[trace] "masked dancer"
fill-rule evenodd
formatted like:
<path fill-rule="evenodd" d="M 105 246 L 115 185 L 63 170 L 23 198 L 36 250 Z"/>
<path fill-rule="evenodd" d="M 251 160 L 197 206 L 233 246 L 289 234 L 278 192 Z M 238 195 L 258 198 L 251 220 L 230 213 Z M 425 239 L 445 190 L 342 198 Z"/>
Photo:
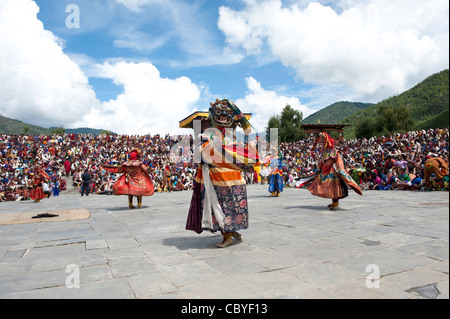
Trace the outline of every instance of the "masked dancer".
<path fill-rule="evenodd" d="M 154 188 L 151 176 L 149 174 L 147 168 L 140 159 L 140 150 L 136 148 L 130 152 L 128 160 L 121 165 L 118 166 L 114 165 L 101 165 L 104 169 L 112 173 L 124 173 L 114 184 L 112 188 L 114 195 L 128 195 L 130 209 L 134 209 L 133 200 L 133 196 L 137 196 L 137 207 L 142 208 L 142 196 L 151 196 L 154 192 Z"/>
<path fill-rule="evenodd" d="M 348 196 L 348 187 L 354 190 L 357 194 L 362 195 L 361 189 L 359 187 L 345 169 L 341 155 L 334 146 L 334 141 L 326 132 L 321 132 L 312 148 L 313 152 L 318 146 L 322 146 L 320 151 L 322 157 L 319 163 L 319 167 L 320 171 L 316 174 L 308 181 L 305 184 L 312 195 L 332 199 L 332 203 L 328 205 L 328 208 L 332 210 L 338 209 L 339 204 L 339 200 Z"/>
<path fill-rule="evenodd" d="M 237 145 L 233 136 L 235 128 L 239 126 L 248 132 L 251 125 L 233 101 L 225 99 L 221 100 L 217 99 L 214 103 L 210 102 L 209 116 L 201 121 L 201 132 L 196 132 L 197 136 L 194 142 L 196 154 L 201 154 L 201 161 L 198 166 L 197 174 L 195 179 L 192 197 L 186 225 L 186 229 L 200 233 L 205 229 L 213 232 L 220 231 L 223 236 L 223 241 L 216 246 L 222 248 L 229 246 L 234 239 L 242 240 L 242 235 L 237 231 L 249 228 L 246 182 L 240 173 L 244 171 L 253 171 L 254 165 L 260 165 L 256 149 L 253 143 Z"/>

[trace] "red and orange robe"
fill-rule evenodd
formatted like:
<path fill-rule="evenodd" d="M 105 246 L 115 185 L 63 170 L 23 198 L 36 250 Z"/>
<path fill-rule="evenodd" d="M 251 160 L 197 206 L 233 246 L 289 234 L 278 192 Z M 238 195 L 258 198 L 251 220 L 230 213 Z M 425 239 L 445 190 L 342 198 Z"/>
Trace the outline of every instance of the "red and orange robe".
<path fill-rule="evenodd" d="M 307 188 L 311 193 L 313 195 L 326 198 L 337 199 L 341 199 L 348 196 L 348 186 L 360 195 L 362 195 L 362 191 L 346 170 L 341 156 L 337 150 L 333 148 L 329 149 L 325 149 L 322 153 L 322 160 L 318 167 L 322 170 L 318 174 L 309 184 Z"/>
<path fill-rule="evenodd" d="M 39 201 L 44 198 L 45 198 L 45 195 L 43 189 L 43 182 L 47 180 L 49 182 L 50 178 L 42 168 L 38 167 L 36 170 L 33 180 L 33 185 L 32 189 L 29 194 L 30 199 L 34 200 L 35 201 Z"/>
<path fill-rule="evenodd" d="M 103 165 L 103 168 L 108 171 L 114 173 L 121 173 L 123 174 L 114 184 L 112 188 L 114 195 L 122 195 L 145 196 L 151 196 L 154 192 L 154 188 L 152 180 L 145 166 L 141 161 L 137 160 L 131 160 L 126 162 L 119 166 L 115 166 Z"/>

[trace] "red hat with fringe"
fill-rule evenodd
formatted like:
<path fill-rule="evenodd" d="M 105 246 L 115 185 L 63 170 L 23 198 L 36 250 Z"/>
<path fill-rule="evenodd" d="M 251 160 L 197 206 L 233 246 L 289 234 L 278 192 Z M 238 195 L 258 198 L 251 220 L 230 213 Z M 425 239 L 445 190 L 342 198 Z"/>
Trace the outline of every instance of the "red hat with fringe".
<path fill-rule="evenodd" d="M 135 148 L 130 152 L 129 157 L 130 160 L 135 160 L 139 159 L 140 155 L 140 150 L 136 148 Z"/>

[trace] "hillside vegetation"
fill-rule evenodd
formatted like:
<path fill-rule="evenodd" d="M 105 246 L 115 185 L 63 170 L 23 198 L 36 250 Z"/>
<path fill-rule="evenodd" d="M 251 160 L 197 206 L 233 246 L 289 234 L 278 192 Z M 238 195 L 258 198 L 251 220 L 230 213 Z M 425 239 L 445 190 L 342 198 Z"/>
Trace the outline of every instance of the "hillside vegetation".
<path fill-rule="evenodd" d="M 27 134 L 28 135 L 50 135 L 52 130 L 35 125 L 27 124 L 18 120 L 8 118 L 0 115 L 0 134 L 13 135 Z"/>
<path fill-rule="evenodd" d="M 384 100 L 346 117 L 339 123 L 344 124 L 349 124 L 353 126 L 345 129 L 344 136 L 347 139 L 385 135 L 397 132 L 403 132 L 409 130 L 419 130 L 433 128 L 441 128 L 449 126 L 449 70 L 446 69 L 427 78 L 423 81 L 412 88 L 396 96 Z"/>
<path fill-rule="evenodd" d="M 342 102 L 337 102 L 318 111 L 313 114 L 302 120 L 302 124 L 315 124 L 319 123 L 328 124 L 336 124 L 340 122 L 348 116 L 365 109 L 373 105 L 372 103 L 349 102 L 345 101 L 340 101 Z"/>
<path fill-rule="evenodd" d="M 36 135 L 49 135 L 65 133 L 86 134 L 98 135 L 102 133 L 115 134 L 115 133 L 104 130 L 87 128 L 66 129 L 62 127 L 54 127 L 46 128 L 39 126 L 28 124 L 21 121 L 15 119 L 11 119 L 0 115 L 0 134 L 11 135 L 21 135 L 21 134 L 33 136 Z"/>

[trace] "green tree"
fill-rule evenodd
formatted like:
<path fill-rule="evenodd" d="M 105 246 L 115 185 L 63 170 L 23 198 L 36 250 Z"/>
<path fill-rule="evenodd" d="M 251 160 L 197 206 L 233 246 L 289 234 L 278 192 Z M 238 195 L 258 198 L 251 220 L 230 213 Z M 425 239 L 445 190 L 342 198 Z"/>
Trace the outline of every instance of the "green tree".
<path fill-rule="evenodd" d="M 23 133 L 24 135 L 28 135 L 29 132 L 31 128 L 28 126 L 24 126 L 23 129 Z"/>
<path fill-rule="evenodd" d="M 59 135 L 64 134 L 66 130 L 65 129 L 62 125 L 58 128 L 55 128 L 51 129 L 51 134 L 54 135 Z"/>
<path fill-rule="evenodd" d="M 389 105 L 380 105 L 377 111 L 375 118 L 366 117 L 356 124 L 355 134 L 357 138 L 369 138 L 373 136 L 388 135 L 399 132 L 405 132 L 411 129 L 413 125 L 413 121 L 411 118 L 411 113 L 408 107 L 404 105 L 399 106 Z"/>
<path fill-rule="evenodd" d="M 269 120 L 266 131 L 268 135 L 270 132 L 270 128 L 278 128 L 278 138 L 280 142 L 295 142 L 301 139 L 306 138 L 306 134 L 302 128 L 301 129 L 302 114 L 300 111 L 293 109 L 288 103 L 282 111 L 280 115 L 276 116 L 272 116 Z"/>
<path fill-rule="evenodd" d="M 268 124 L 268 125 L 266 129 L 266 137 L 269 142 L 270 139 L 270 130 L 271 128 L 280 130 L 279 129 L 281 128 L 280 116 L 273 116 L 269 119 Z M 280 138 L 278 135 L 278 140 L 279 142 Z"/>
<path fill-rule="evenodd" d="M 369 118 L 366 118 L 356 124 L 356 127 L 355 134 L 357 138 L 369 138 L 373 136 L 374 136 L 376 129 L 376 125 L 375 121 Z"/>
<path fill-rule="evenodd" d="M 408 131 L 412 127 L 413 123 L 411 119 L 411 113 L 408 107 L 402 105 L 395 107 L 391 106 L 387 107 L 380 107 L 378 110 L 378 128 L 380 132 L 387 131 L 389 134 L 392 133 L 404 131 Z"/>

